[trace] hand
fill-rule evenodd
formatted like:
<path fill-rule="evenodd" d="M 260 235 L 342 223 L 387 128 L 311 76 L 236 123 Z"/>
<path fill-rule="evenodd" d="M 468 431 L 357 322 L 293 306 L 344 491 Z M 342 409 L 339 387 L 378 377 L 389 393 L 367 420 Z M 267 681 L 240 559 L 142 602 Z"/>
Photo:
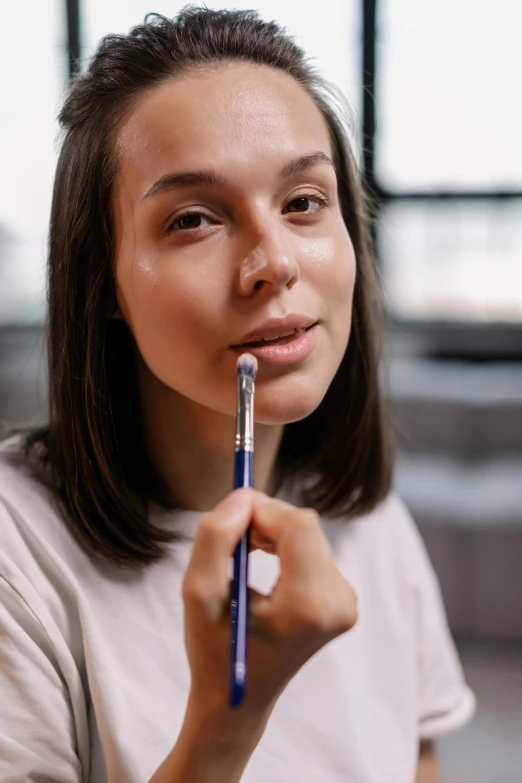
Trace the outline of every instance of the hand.
<path fill-rule="evenodd" d="M 353 588 L 338 570 L 317 513 L 310 509 L 298 508 L 249 488 L 235 491 L 202 518 L 194 542 L 192 554 L 183 583 L 183 596 L 185 607 L 185 641 L 191 673 L 191 688 L 186 720 L 206 725 L 213 736 L 215 731 L 222 739 L 228 732 L 232 742 L 241 739 L 259 741 L 273 706 L 286 685 L 306 661 L 331 640 L 352 628 L 357 618 L 357 600 Z M 230 641 L 229 606 L 230 602 L 229 561 L 240 538 L 251 523 L 251 543 L 280 556 L 280 576 L 271 594 L 266 596 L 251 590 L 250 595 L 246 693 L 243 704 L 235 711 L 228 707 Z"/>

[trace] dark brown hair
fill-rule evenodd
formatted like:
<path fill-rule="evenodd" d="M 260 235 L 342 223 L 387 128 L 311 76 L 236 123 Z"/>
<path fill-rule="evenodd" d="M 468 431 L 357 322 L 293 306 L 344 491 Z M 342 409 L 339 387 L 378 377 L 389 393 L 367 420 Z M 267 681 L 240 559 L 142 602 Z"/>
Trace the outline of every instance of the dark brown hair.
<path fill-rule="evenodd" d="M 174 20 L 153 14 L 126 35 L 107 35 L 100 43 L 85 72 L 75 79 L 58 118 L 64 133 L 55 179 L 50 226 L 48 278 L 48 355 L 50 406 L 48 427 L 31 433 L 26 440 L 26 456 L 36 456 L 61 498 L 71 530 L 93 556 L 120 564 L 141 565 L 160 559 L 167 541 L 176 540 L 176 534 L 153 525 L 147 515 L 150 500 L 169 508 L 165 486 L 148 456 L 140 425 L 140 411 L 131 332 L 123 321 L 111 318 L 115 303 L 113 263 L 114 253 L 111 194 L 117 163 L 112 145 L 115 128 L 145 90 L 192 68 L 235 60 L 267 65 L 290 74 L 306 89 L 324 116 L 331 135 L 343 217 L 355 248 L 357 267 L 351 337 L 339 370 L 319 407 L 305 419 L 286 426 L 277 460 L 279 485 L 293 477 L 306 480 L 307 489 L 302 501 L 323 513 L 342 514 L 348 519 L 372 510 L 390 491 L 393 458 L 389 424 L 382 400 L 378 376 L 383 312 L 380 289 L 371 251 L 366 206 L 356 167 L 340 115 L 331 100 L 335 94 L 310 65 L 303 52 L 277 24 L 263 21 L 255 11 L 217 11 L 187 6 Z"/>

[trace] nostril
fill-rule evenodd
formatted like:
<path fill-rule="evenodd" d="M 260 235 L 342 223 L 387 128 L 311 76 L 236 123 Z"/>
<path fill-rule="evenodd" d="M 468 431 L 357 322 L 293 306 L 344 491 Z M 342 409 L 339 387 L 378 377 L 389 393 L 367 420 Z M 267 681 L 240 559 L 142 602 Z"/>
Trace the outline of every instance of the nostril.
<path fill-rule="evenodd" d="M 258 280 L 255 284 L 254 286 L 254 290 L 259 290 L 260 286 L 261 288 L 263 284 L 263 281 L 262 280 Z"/>

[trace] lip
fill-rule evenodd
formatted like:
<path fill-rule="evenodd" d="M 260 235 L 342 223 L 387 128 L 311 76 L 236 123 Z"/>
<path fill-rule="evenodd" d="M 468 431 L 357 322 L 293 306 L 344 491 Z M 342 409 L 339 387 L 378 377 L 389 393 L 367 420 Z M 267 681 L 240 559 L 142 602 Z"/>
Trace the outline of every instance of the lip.
<path fill-rule="evenodd" d="M 312 325 L 307 328 L 307 331 L 300 331 L 296 334 L 294 339 L 285 344 L 277 345 L 266 345 L 257 347 L 242 345 L 231 346 L 231 349 L 238 354 L 244 353 L 248 353 L 256 357 L 257 359 L 276 366 L 292 364 L 303 360 L 313 352 L 317 342 L 317 336 L 318 322 L 312 322 Z M 266 332 L 263 333 L 268 336 Z"/>
<path fill-rule="evenodd" d="M 264 338 L 269 339 L 275 338 L 283 332 L 294 329 L 300 331 L 308 329 L 316 323 L 316 319 L 311 318 L 308 316 L 296 314 L 292 314 L 281 318 L 271 318 L 254 330 L 241 337 L 239 341 L 230 347 L 235 348 L 239 348 L 244 347 L 245 343 L 255 342 Z"/>

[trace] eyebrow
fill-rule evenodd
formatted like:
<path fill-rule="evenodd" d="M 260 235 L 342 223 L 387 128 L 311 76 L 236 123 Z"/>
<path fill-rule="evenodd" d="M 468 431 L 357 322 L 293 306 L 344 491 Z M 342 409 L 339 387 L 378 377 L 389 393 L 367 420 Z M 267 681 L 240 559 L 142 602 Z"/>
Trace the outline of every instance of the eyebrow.
<path fill-rule="evenodd" d="M 168 174 L 157 180 L 147 191 L 141 201 L 147 200 L 158 194 L 179 188 L 196 185 L 220 186 L 227 185 L 227 180 L 211 170 L 197 170 L 184 172 Z M 281 170 L 279 176 L 283 179 L 303 172 L 317 165 L 326 164 L 334 166 L 332 159 L 323 152 L 319 151 L 300 156 L 288 162 Z"/>

